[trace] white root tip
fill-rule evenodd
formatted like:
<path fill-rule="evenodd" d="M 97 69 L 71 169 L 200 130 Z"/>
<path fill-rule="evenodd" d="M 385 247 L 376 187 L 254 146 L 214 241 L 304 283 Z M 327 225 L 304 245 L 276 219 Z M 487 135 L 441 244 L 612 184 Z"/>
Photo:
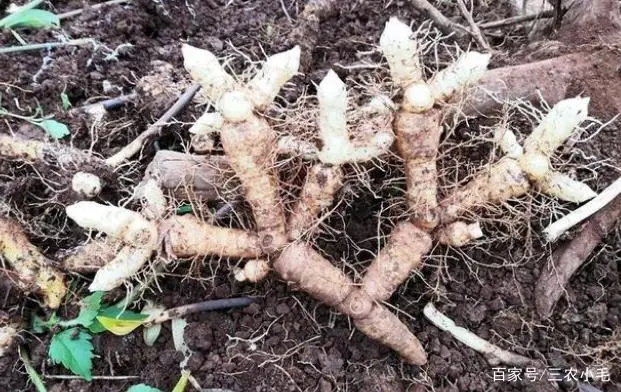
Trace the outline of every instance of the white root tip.
<path fill-rule="evenodd" d="M 160 219 L 166 214 L 167 208 L 167 202 L 164 194 L 158 183 L 155 179 L 150 178 L 144 183 L 139 185 L 135 190 L 136 197 L 141 198 L 144 202 L 144 206 L 143 215 L 149 219 Z"/>
<path fill-rule="evenodd" d="M 121 249 L 115 258 L 99 270 L 96 274 L 89 288 L 90 292 L 101 291 L 109 291 L 122 285 L 125 281 L 129 279 L 140 270 L 143 265 L 148 261 L 152 253 L 152 249 L 140 249 L 127 246 Z"/>
<path fill-rule="evenodd" d="M 83 172 L 77 172 L 72 179 L 72 189 L 77 193 L 87 198 L 91 198 L 96 197 L 100 193 L 102 188 L 102 184 L 100 178 L 94 174 Z"/>
<path fill-rule="evenodd" d="M 418 83 L 413 83 L 406 88 L 404 92 L 403 103 L 403 107 L 406 111 L 414 113 L 422 113 L 432 108 L 434 104 L 434 98 L 430 86 L 423 82 Z"/>
<path fill-rule="evenodd" d="M 347 107 L 347 93 L 345 84 L 334 71 L 330 70 L 319 85 L 317 91 L 320 109 L 319 120 L 320 135 L 323 143 L 323 147 L 319 158 L 325 163 L 336 163 L 345 154 L 351 150 L 351 145 L 347 129 L 346 113 Z"/>
<path fill-rule="evenodd" d="M 253 105 L 244 92 L 236 91 L 230 92 L 224 93 L 218 104 L 220 110 L 224 118 L 229 121 L 234 123 L 246 121 L 253 116 Z"/>
<path fill-rule="evenodd" d="M 235 82 L 232 76 L 228 74 L 220 64 L 216 56 L 209 51 L 184 44 L 182 47 L 182 53 L 184 60 L 184 66 L 191 75 L 194 80 L 202 86 L 203 92 L 212 102 L 217 102 L 224 92 L 231 90 L 235 87 Z"/>
<path fill-rule="evenodd" d="M 405 87 L 411 83 L 422 80 L 422 72 L 418 52 L 418 45 L 415 39 L 412 38 L 413 33 L 410 27 L 395 17 L 393 17 L 387 22 L 380 38 L 380 47 L 388 62 L 394 85 Z"/>
<path fill-rule="evenodd" d="M 154 249 L 157 247 L 159 235 L 156 224 L 147 220 L 138 213 L 121 207 L 108 206 L 89 201 L 82 201 L 66 207 L 66 214 L 80 226 L 84 228 L 100 231 L 119 239 L 134 246 Z"/>
<path fill-rule="evenodd" d="M 242 281 L 258 282 L 265 278 L 268 274 L 270 270 L 269 264 L 264 260 L 249 260 L 245 265 L 243 269 L 236 269 L 234 276 L 237 281 L 244 282 Z"/>
<path fill-rule="evenodd" d="M 518 142 L 516 136 L 511 130 L 503 128 L 497 128 L 495 132 L 495 139 L 498 144 L 503 152 L 507 157 L 515 159 L 519 159 L 523 155 L 524 151 L 522 147 Z"/>
<path fill-rule="evenodd" d="M 300 63 L 300 58 L 301 50 L 299 46 L 295 47 L 287 51 L 273 55 L 268 58 L 260 72 L 251 80 L 247 87 L 254 104 L 257 109 L 264 109 L 272 102 L 286 82 L 294 76 L 298 71 Z"/>
<path fill-rule="evenodd" d="M 588 185 L 572 179 L 567 175 L 557 172 L 552 172 L 539 182 L 537 182 L 542 192 L 561 200 L 577 203 L 582 203 L 597 196 L 597 193 L 592 190 Z"/>
<path fill-rule="evenodd" d="M 452 64 L 445 69 L 437 73 L 431 81 L 430 84 L 433 94 L 436 99 L 448 99 L 456 93 L 476 84 L 483 76 L 487 70 L 491 55 L 472 51 L 463 54 Z"/>
<path fill-rule="evenodd" d="M 443 244 L 457 247 L 461 247 L 473 240 L 483 237 L 483 233 L 479 223 L 468 224 L 461 221 L 457 221 L 439 229 L 435 235 L 438 241 Z"/>
<path fill-rule="evenodd" d="M 190 133 L 198 135 L 202 135 L 220 131 L 224 124 L 224 118 L 220 113 L 216 112 L 206 112 L 197 119 L 197 120 L 189 130 Z"/>
<path fill-rule="evenodd" d="M 543 181 L 550 171 L 551 170 L 549 158 L 545 155 L 541 153 L 535 152 L 527 152 L 520 156 L 518 160 L 521 168 L 528 176 L 532 180 L 536 182 Z"/>
<path fill-rule="evenodd" d="M 549 156 L 570 137 L 580 123 L 584 121 L 588 116 L 588 106 L 591 98 L 577 97 L 563 100 L 557 103 L 543 119 L 540 123 L 526 140 L 524 145 L 527 152 L 534 151 L 538 151 Z"/>

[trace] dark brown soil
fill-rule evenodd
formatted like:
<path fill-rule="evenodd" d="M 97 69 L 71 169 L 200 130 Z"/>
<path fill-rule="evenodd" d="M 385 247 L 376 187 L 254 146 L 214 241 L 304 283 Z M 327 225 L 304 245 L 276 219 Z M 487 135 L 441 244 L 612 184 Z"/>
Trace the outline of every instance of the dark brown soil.
<path fill-rule="evenodd" d="M 426 302 L 432 301 L 456 323 L 505 348 L 542 360 L 551 368 L 576 369 L 580 373 L 599 366 L 608 369 L 611 382 L 591 381 L 602 391 L 621 391 L 621 232 L 613 232 L 574 277 L 550 320 L 539 320 L 535 310 L 533 292 L 540 270 L 552 252 L 536 235 L 550 218 L 534 217 L 511 237 L 458 252 L 439 247 L 426 260 L 425 268 L 411 278 L 389 302 L 400 309 L 400 318 L 416 333 L 429 354 L 429 363 L 421 368 L 402 363 L 393 352 L 361 335 L 348 319 L 302 293 L 294 292 L 274 276 L 259 284 L 239 284 L 225 266 L 199 262 L 183 264 L 159 280 L 160 288 L 144 295 L 170 307 L 211 299 L 245 295 L 259 296 L 259 301 L 245 309 L 197 314 L 188 317 L 185 338 L 193 354 L 187 366 L 202 387 L 236 391 L 536 391 L 553 390 L 548 382 L 494 382 L 494 371 L 485 358 L 431 325 L 421 313 Z M 239 50 L 255 60 L 282 47 L 293 27 L 283 9 L 294 19 L 304 6 L 304 1 L 138 0 L 129 5 L 117 5 L 64 20 L 62 30 L 18 32 L 29 42 L 58 41 L 62 37 L 95 39 L 102 45 L 55 49 L 0 56 L 0 91 L 2 107 L 17 113 L 32 113 L 36 107 L 71 125 L 71 140 L 63 142 L 107 156 L 124 146 L 164 112 L 179 91 L 191 84 L 182 66 L 180 47 L 182 41 L 209 49 L 221 57 Z M 178 378 L 181 355 L 174 350 L 169 323 L 164 324 L 162 334 L 152 348 L 145 345 L 140 331 L 120 338 L 109 334 L 95 336 L 94 375 L 119 377 L 89 382 L 52 378 L 70 373 L 46 360 L 50 334 L 21 333 L 20 344 L 30 353 L 35 367 L 44 377 L 49 391 L 125 391 L 131 385 L 143 382 L 169 392 Z M 336 263 L 349 262 L 343 268 L 360 272 L 377 250 L 377 229 L 388 233 L 392 224 L 381 199 L 402 197 L 404 185 L 398 163 L 391 162 L 370 171 L 368 185 L 351 190 L 352 196 L 327 223 L 337 235 L 322 237 L 316 244 Z M 300 87 L 284 96 L 293 101 L 305 87 L 311 88 L 336 63 L 348 65 L 358 61 L 357 52 L 372 50 L 388 17 L 397 16 L 418 26 L 425 18 L 415 12 L 408 1 L 344 1 L 340 11 L 323 22 L 308 75 L 295 78 Z M 84 233 L 65 220 L 63 206 L 71 201 L 61 182 L 48 190 L 45 179 L 69 178 L 67 173 L 0 160 L 0 198 L 20 211 L 30 238 L 49 255 L 82 241 Z M 179 149 L 183 138 L 187 139 L 187 124 L 170 124 L 167 135 L 146 146 L 138 165 L 122 172 L 122 182 L 105 189 L 99 201 L 116 203 L 127 198 L 157 148 Z M 104 127 L 94 128 L 85 114 L 63 110 L 60 97 L 64 91 L 75 108 L 109 97 L 132 93 L 136 87 L 141 98 L 108 116 Z M 11 287 L 9 271 L 0 282 L 0 319 L 29 321 L 34 313 L 42 314 L 38 303 Z M 34 391 L 16 353 L 0 358 L 0 391 Z M 621 167 L 618 123 L 585 144 L 595 159 L 608 159 L 609 167 Z M 510 39 L 496 33 L 489 41 L 504 53 L 494 65 L 521 62 L 522 57 L 510 57 L 524 42 L 524 31 L 511 29 Z M 475 1 L 476 20 L 489 21 L 508 16 L 505 2 Z M 140 78 L 156 73 L 165 80 L 182 86 L 152 100 L 153 91 L 137 85 Z M 472 147 L 446 159 L 462 162 L 485 161 L 489 151 Z M 74 313 L 77 298 L 86 294 L 83 277 L 73 276 L 75 293 L 60 314 Z M 38 129 L 26 129 L 21 122 L 5 120 L 2 133 L 10 129 L 27 137 L 45 138 Z M 52 5 L 60 13 L 95 2 L 61 0 Z M 176 119 L 190 123 L 202 110 L 191 105 Z M 459 128 L 454 137 L 465 138 L 479 130 L 474 122 Z M 606 120 L 615 115 L 600 96 L 595 104 Z M 11 32 L 1 32 L 0 46 L 18 45 Z M 443 1 L 445 15 L 460 20 L 458 9 Z M 610 177 L 589 180 L 598 190 L 609 184 Z M 502 230 L 503 225 L 488 219 L 486 231 Z M 573 382 L 559 383 L 562 391 L 577 391 Z M 238 55 L 232 66 L 240 71 L 247 65 Z M 107 300 L 119 299 L 123 292 L 113 292 Z M 41 198 L 51 202 L 40 205 Z"/>

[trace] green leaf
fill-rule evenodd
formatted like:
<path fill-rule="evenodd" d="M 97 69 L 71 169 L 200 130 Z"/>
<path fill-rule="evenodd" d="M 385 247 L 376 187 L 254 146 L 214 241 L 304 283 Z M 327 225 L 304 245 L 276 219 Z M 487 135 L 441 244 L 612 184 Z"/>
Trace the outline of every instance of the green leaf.
<path fill-rule="evenodd" d="M 182 373 L 181 377 L 175 386 L 172 392 L 184 392 L 185 389 L 187 385 L 189 376 L 190 376 L 190 372 L 188 371 L 182 371 Z"/>
<path fill-rule="evenodd" d="M 8 28 L 23 27 L 35 28 L 60 27 L 60 20 L 57 15 L 49 11 L 37 9 L 22 9 L 0 20 L 0 27 Z"/>
<path fill-rule="evenodd" d="M 60 94 L 62 106 L 64 111 L 67 111 L 70 107 L 71 109 L 72 105 L 67 94 L 64 92 L 63 92 Z"/>
<path fill-rule="evenodd" d="M 33 121 L 34 124 L 39 126 L 45 130 L 50 136 L 56 139 L 59 139 L 70 134 L 69 128 L 64 124 L 54 120 L 45 119 L 40 121 Z"/>
<path fill-rule="evenodd" d="M 75 374 L 83 378 L 88 381 L 92 380 L 92 369 L 93 347 L 91 342 L 92 336 L 78 328 L 72 328 L 59 333 L 53 336 L 51 342 L 49 350 L 49 356 L 54 364 L 62 363 L 64 367 L 70 370 Z"/>
<path fill-rule="evenodd" d="M 139 384 L 132 386 L 126 391 L 129 392 L 162 392 L 161 390 L 150 386 L 145 384 Z"/>
<path fill-rule="evenodd" d="M 176 213 L 177 215 L 181 215 L 192 212 L 193 208 L 192 209 L 192 205 L 188 204 L 183 204 L 177 208 Z"/>
<path fill-rule="evenodd" d="M 104 292 L 100 291 L 101 292 L 96 292 L 84 298 L 82 307 L 79 314 L 75 319 L 67 321 L 63 321 L 59 322 L 59 325 L 66 327 L 81 325 L 85 327 L 89 327 L 93 322 L 99 313 Z"/>
<path fill-rule="evenodd" d="M 52 313 L 49 320 L 45 321 L 40 317 L 35 314 L 32 318 L 32 328 L 33 332 L 38 333 L 42 333 L 51 328 L 59 323 L 59 320 L 55 313 Z"/>

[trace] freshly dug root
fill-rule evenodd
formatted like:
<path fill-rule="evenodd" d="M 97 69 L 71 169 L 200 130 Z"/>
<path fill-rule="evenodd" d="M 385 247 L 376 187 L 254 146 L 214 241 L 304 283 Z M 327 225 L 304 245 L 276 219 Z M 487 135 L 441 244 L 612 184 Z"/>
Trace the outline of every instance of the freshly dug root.
<path fill-rule="evenodd" d="M 192 77 L 202 88 L 203 94 L 216 102 L 226 92 L 232 90 L 237 86 L 232 76 L 228 74 L 220 64 L 217 58 L 210 51 L 197 48 L 184 44 L 182 47 L 182 53 L 184 60 L 184 67 L 190 73 Z"/>
<path fill-rule="evenodd" d="M 555 305 L 565 291 L 565 287 L 576 270 L 587 260 L 589 256 L 606 235 L 614 229 L 618 223 L 621 216 L 621 196 L 617 196 L 611 203 L 593 215 L 580 231 L 574 239 L 555 250 L 549 263 L 543 268 L 535 289 L 535 302 L 538 313 L 544 319 L 550 316 Z"/>
<path fill-rule="evenodd" d="M 310 169 L 300 196 L 287 222 L 287 231 L 290 240 L 296 240 L 306 232 L 315 222 L 319 213 L 332 205 L 336 194 L 342 185 L 343 173 L 342 169 L 338 166 L 330 166 L 322 164 L 317 164 Z"/>
<path fill-rule="evenodd" d="M 254 116 L 246 121 L 236 124 L 226 124 L 221 133 L 221 141 L 231 165 L 244 188 L 246 199 L 251 205 L 258 230 L 264 237 L 264 246 L 277 248 L 285 244 L 285 220 L 284 209 L 278 193 L 278 178 L 275 169 L 276 134 L 265 121 Z"/>
<path fill-rule="evenodd" d="M 257 259 L 247 261 L 243 268 L 237 268 L 234 272 L 234 276 L 236 280 L 240 282 L 247 281 L 254 282 L 258 282 L 264 279 L 268 274 L 270 270 L 269 263 L 265 260 Z"/>
<path fill-rule="evenodd" d="M 589 186 L 581 182 L 572 179 L 568 176 L 558 172 L 552 171 L 547 173 L 543 180 L 538 182 L 538 186 L 541 191 L 546 194 L 561 200 L 569 201 L 575 203 L 582 203 L 597 196 L 596 192 L 592 190 Z"/>
<path fill-rule="evenodd" d="M 95 272 L 116 257 L 117 251 L 119 241 L 109 238 L 97 239 L 75 248 L 68 251 L 62 252 L 55 255 L 56 260 L 60 260 L 62 268 L 68 271 L 83 273 L 90 273 Z"/>
<path fill-rule="evenodd" d="M 489 203 L 500 203 L 513 198 L 521 196 L 527 193 L 530 188 L 530 186 L 525 174 L 516 160 L 505 157 L 499 161 L 475 176 L 474 179 L 464 186 L 459 188 L 442 200 L 439 204 L 439 216 L 441 221 L 446 224 L 455 221 L 465 212 Z"/>
<path fill-rule="evenodd" d="M 460 247 L 465 245 L 471 241 L 482 237 L 483 233 L 479 224 L 479 223 L 468 224 L 461 221 L 456 221 L 440 228 L 434 232 L 434 237 L 439 243 L 456 247 Z"/>
<path fill-rule="evenodd" d="M 407 191 L 407 196 L 410 207 L 414 212 L 419 225 L 428 229 L 433 229 L 437 223 L 432 220 L 431 213 L 437 206 L 437 175 L 436 161 L 442 129 L 440 122 L 442 113 L 438 110 L 433 110 L 422 114 L 400 111 L 395 121 L 395 129 L 397 137 L 397 148 L 400 155 L 405 161 L 405 167 Z"/>
<path fill-rule="evenodd" d="M 0 326 L 0 358 L 9 353 L 15 342 L 17 335 L 17 330 L 15 325 L 8 324 Z"/>
<path fill-rule="evenodd" d="M 164 191 L 172 192 L 174 197 L 181 200 L 200 200 L 205 201 L 228 200 L 235 200 L 241 198 L 241 191 L 238 179 L 234 177 L 234 172 L 225 156 L 199 156 L 166 150 L 162 150 L 157 152 L 152 161 L 146 169 L 144 182 L 149 178 L 153 178 Z"/>
<path fill-rule="evenodd" d="M 61 166 L 70 165 L 77 167 L 81 167 L 85 163 L 89 163 L 104 168 L 105 164 L 102 160 L 77 149 L 63 146 L 59 144 L 48 143 L 40 141 L 23 139 L 6 135 L 0 135 L 0 156 L 5 158 L 18 159 L 51 163 Z"/>
<path fill-rule="evenodd" d="M 136 187 L 134 193 L 134 198 L 141 200 L 144 206 L 142 213 L 145 217 L 151 220 L 158 220 L 164 217 L 167 211 L 168 203 L 162 190 L 155 179 L 148 179 Z"/>
<path fill-rule="evenodd" d="M 432 239 L 427 233 L 410 222 L 405 221 L 397 224 L 393 230 L 387 243 L 381 250 L 378 255 L 368 268 L 362 282 L 362 288 L 374 301 L 383 301 L 388 299 L 395 291 L 410 275 L 413 271 L 421 266 L 422 258 L 432 248 Z"/>
<path fill-rule="evenodd" d="M 100 194 L 102 188 L 102 184 L 101 179 L 97 176 L 93 174 L 85 172 L 78 172 L 73 175 L 72 181 L 72 189 L 77 193 L 87 198 L 93 198 Z"/>
<path fill-rule="evenodd" d="M 389 346 L 400 354 L 404 360 L 417 365 L 423 365 L 427 360 L 426 355 L 420 343 L 401 321 L 381 305 L 376 303 L 366 292 L 355 287 L 353 283 L 348 277 L 320 255 L 309 246 L 301 243 L 293 243 L 286 247 L 274 263 L 273 267 L 282 278 L 297 285 L 302 290 L 324 303 L 333 306 L 353 319 L 356 326 L 369 337 Z"/>
<path fill-rule="evenodd" d="M 436 74 L 429 82 L 430 89 L 435 100 L 446 100 L 453 97 L 458 93 L 469 87 L 477 84 L 485 74 L 491 57 L 491 55 L 471 51 L 463 54 L 453 63 L 446 68 Z"/>
<path fill-rule="evenodd" d="M 135 247 L 154 250 L 158 247 L 159 237 L 157 224 L 146 219 L 139 213 L 120 207 L 102 205 L 95 202 L 86 201 L 82 201 L 66 207 L 66 214 L 79 225 L 84 228 L 93 229 L 105 233 L 126 243 Z"/>
<path fill-rule="evenodd" d="M 424 315 L 437 327 L 444 331 L 448 332 L 459 341 L 485 356 L 490 365 L 495 366 L 501 363 L 515 366 L 524 367 L 531 366 L 538 363 L 538 361 L 524 356 L 507 351 L 481 338 L 465 328 L 457 326 L 454 321 L 449 318 L 436 309 L 433 303 L 429 302 L 424 309 Z"/>
<path fill-rule="evenodd" d="M 385 27 L 380 38 L 380 46 L 387 60 L 390 70 L 392 82 L 399 87 L 406 87 L 411 84 L 422 80 L 422 67 L 419 57 L 419 46 L 416 40 L 412 39 L 413 33 L 409 26 L 402 22 L 397 17 L 391 17 Z"/>
<path fill-rule="evenodd" d="M 366 130 L 367 139 L 356 143 L 352 142 L 347 128 L 347 92 L 345 84 L 334 71 L 330 70 L 319 85 L 317 92 L 319 103 L 319 129 L 323 146 L 318 155 L 320 161 L 327 164 L 340 165 L 347 163 L 368 161 L 387 152 L 394 141 L 394 136 L 389 126 L 392 117 L 390 107 L 377 103 L 366 111 L 373 110 L 376 116 L 388 117 L 384 127 L 376 130 Z"/>
<path fill-rule="evenodd" d="M 259 236 L 254 233 L 236 229 L 219 227 L 208 224 L 191 215 L 186 215 L 170 218 L 162 223 L 166 234 L 166 247 L 169 254 L 181 258 L 202 255 L 218 255 L 224 257 L 259 258 L 263 253 Z"/>
<path fill-rule="evenodd" d="M 136 248 L 129 246 L 124 246 L 118 252 L 114 258 L 98 270 L 92 282 L 89 287 L 89 291 L 108 291 L 120 286 L 131 276 L 137 273 L 149 259 L 154 250 L 147 248 Z"/>
<path fill-rule="evenodd" d="M 30 243 L 18 224 L 6 218 L 0 218 L 0 256 L 12 267 L 16 277 L 15 282 L 19 288 L 27 292 L 35 291 L 40 293 L 44 298 L 46 305 L 53 309 L 58 308 L 67 291 L 64 280 L 64 275 L 58 270 L 50 266 L 50 261 L 40 253 L 38 249 Z"/>

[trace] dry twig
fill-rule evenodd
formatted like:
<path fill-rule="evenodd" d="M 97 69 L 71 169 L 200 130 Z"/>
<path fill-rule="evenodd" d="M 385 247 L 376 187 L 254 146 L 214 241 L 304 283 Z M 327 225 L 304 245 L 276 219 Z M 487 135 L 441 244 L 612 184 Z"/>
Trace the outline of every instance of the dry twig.
<path fill-rule="evenodd" d="M 463 0 L 457 0 L 458 7 L 470 26 L 472 33 L 472 35 L 477 41 L 482 48 L 489 52 L 492 50 L 489 44 L 482 33 L 479 27 L 474 20 L 471 12 L 467 9 L 466 5 Z"/>

